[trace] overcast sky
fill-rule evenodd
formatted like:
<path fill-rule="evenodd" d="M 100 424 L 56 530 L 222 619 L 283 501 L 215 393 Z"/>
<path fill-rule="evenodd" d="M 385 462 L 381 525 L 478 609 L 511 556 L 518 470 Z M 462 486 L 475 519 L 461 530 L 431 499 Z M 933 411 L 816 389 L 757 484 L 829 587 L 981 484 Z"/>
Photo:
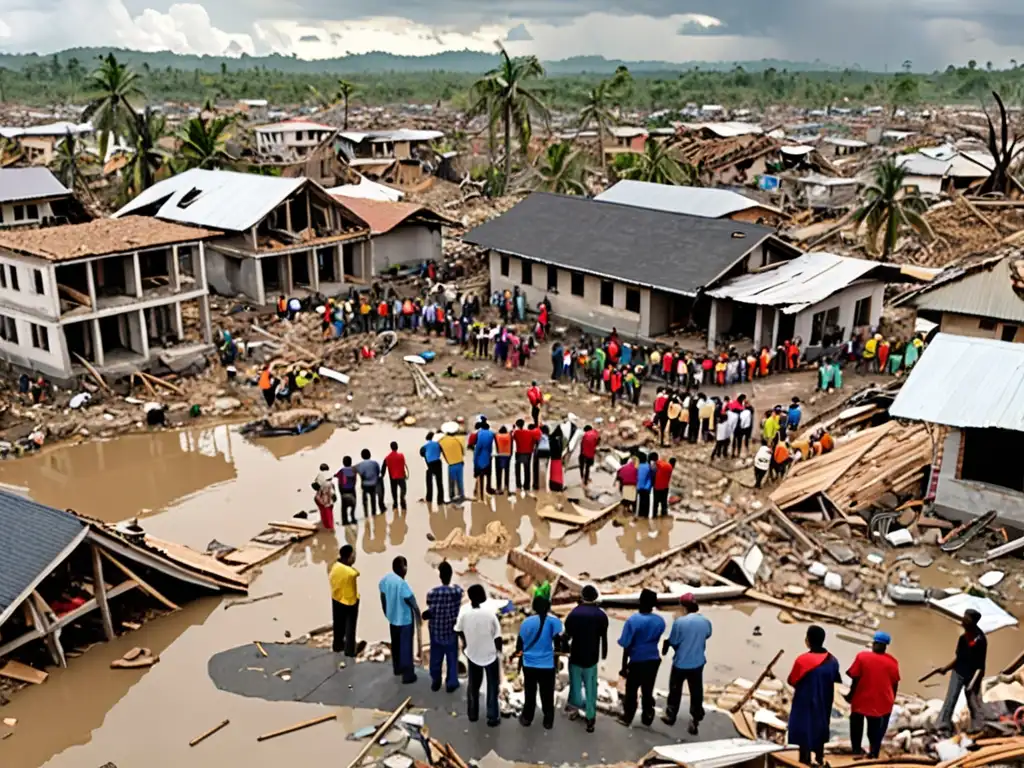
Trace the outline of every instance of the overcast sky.
<path fill-rule="evenodd" d="M 275 52 L 316 59 L 375 50 L 415 55 L 458 49 L 493 50 L 493 40 L 503 39 L 513 54 L 533 53 L 545 60 L 592 54 L 631 60 L 749 60 L 770 57 L 890 70 L 911 59 L 915 70 L 926 71 L 973 59 L 1004 68 L 1011 58 L 1024 62 L 1024 0 L 504 0 L 206 0 L 198 3 L 167 0 L 0 0 L 0 50 L 49 52 L 73 46 L 108 45 L 139 49 L 212 54 L 239 49 L 255 55 Z"/>

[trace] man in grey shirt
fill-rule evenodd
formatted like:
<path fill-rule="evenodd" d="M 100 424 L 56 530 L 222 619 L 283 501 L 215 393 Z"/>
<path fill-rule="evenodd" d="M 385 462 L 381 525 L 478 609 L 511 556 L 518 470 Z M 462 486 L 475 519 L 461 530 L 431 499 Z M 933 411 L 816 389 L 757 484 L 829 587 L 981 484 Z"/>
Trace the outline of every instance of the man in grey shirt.
<path fill-rule="evenodd" d="M 378 515 L 378 495 L 380 495 L 380 507 L 382 511 L 384 505 L 383 494 L 383 485 L 380 481 L 381 468 L 378 462 L 371 459 L 371 452 L 367 449 L 362 449 L 361 454 L 362 460 L 354 467 L 361 480 L 364 515 Z"/>

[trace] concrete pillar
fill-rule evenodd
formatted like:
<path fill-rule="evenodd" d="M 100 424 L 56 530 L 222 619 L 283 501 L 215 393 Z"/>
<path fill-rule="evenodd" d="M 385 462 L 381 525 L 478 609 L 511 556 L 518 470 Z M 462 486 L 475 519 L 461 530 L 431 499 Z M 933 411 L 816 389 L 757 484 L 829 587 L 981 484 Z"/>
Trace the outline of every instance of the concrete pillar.
<path fill-rule="evenodd" d="M 101 366 L 105 364 L 104 353 L 99 319 L 94 319 L 89 321 L 92 327 L 93 345 L 93 356 L 97 365 Z"/>
<path fill-rule="evenodd" d="M 193 264 L 193 271 L 196 282 L 196 289 L 208 290 L 207 276 L 207 272 L 205 260 L 205 249 L 204 244 L 201 240 L 198 244 L 198 265 Z"/>
<path fill-rule="evenodd" d="M 182 306 L 180 302 L 176 302 L 173 306 L 173 321 L 176 335 L 179 340 L 183 339 L 184 335 L 182 311 Z"/>
<path fill-rule="evenodd" d="M 755 316 L 755 321 L 753 334 L 754 348 L 759 351 L 762 346 L 763 322 L 763 307 L 759 305 L 756 309 Z"/>
<path fill-rule="evenodd" d="M 179 259 L 179 245 L 173 245 L 170 257 L 171 261 L 169 273 L 171 280 L 171 286 L 173 291 L 177 292 L 181 290 L 180 268 Z"/>
<path fill-rule="evenodd" d="M 141 309 L 138 312 L 139 329 L 141 340 L 142 357 L 148 360 L 150 352 L 149 345 L 148 328 L 145 314 L 145 310 Z"/>
<path fill-rule="evenodd" d="M 343 250 L 344 248 L 344 243 L 339 243 L 334 250 L 334 272 L 336 280 L 340 285 L 345 283 Z"/>
<path fill-rule="evenodd" d="M 717 326 L 718 300 L 712 297 L 709 318 L 707 340 L 707 346 L 710 351 L 716 348 L 715 340 L 717 335 Z"/>
<path fill-rule="evenodd" d="M 369 283 L 375 275 L 375 263 L 374 240 L 371 236 L 369 240 L 369 259 L 366 265 L 366 271 L 364 277 Z"/>
<path fill-rule="evenodd" d="M 200 316 L 203 332 L 204 341 L 207 343 L 212 343 L 212 334 L 210 308 L 208 295 L 204 295 L 199 298 Z"/>
<path fill-rule="evenodd" d="M 771 347 L 774 349 L 778 344 L 778 340 L 781 310 L 775 307 L 773 321 L 773 327 L 771 341 Z"/>
<path fill-rule="evenodd" d="M 315 248 L 311 248 L 307 255 L 307 260 L 308 268 L 312 290 L 315 292 L 319 290 L 319 283 L 318 260 Z"/>
<path fill-rule="evenodd" d="M 136 297 L 141 298 L 143 297 L 142 287 L 140 265 L 140 257 L 137 251 L 132 254 L 132 257 L 134 285 Z"/>
<path fill-rule="evenodd" d="M 258 304 L 262 306 L 267 303 L 267 299 L 262 266 L 262 260 L 258 259 L 252 259 L 255 268 L 256 286 L 256 299 Z"/>
<path fill-rule="evenodd" d="M 291 259 L 291 255 L 282 255 L 277 258 L 278 262 L 279 280 L 283 287 L 285 295 L 290 298 L 294 290 L 294 286 Z"/>
<path fill-rule="evenodd" d="M 95 313 L 97 310 L 97 301 L 95 279 L 94 272 L 95 266 L 95 262 L 86 262 L 87 285 L 88 293 L 91 303 L 91 310 Z"/>

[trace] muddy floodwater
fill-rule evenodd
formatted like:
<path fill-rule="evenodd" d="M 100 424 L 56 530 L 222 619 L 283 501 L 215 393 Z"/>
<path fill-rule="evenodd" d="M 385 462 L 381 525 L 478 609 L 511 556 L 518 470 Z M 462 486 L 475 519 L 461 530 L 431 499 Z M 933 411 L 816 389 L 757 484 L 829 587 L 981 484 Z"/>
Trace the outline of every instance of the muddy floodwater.
<path fill-rule="evenodd" d="M 417 501 L 424 493 L 422 466 L 417 454 L 426 430 L 370 426 L 355 432 L 325 428 L 300 437 L 250 441 L 226 425 L 207 429 L 132 436 L 53 449 L 28 459 L 0 464 L 0 483 L 20 489 L 40 502 L 112 522 L 137 517 L 149 533 L 203 550 L 212 539 L 239 546 L 270 522 L 313 507 L 310 483 L 321 461 L 336 469 L 342 458 L 368 447 L 379 460 L 396 439 L 413 467 L 407 514 L 380 516 L 334 532 L 320 532 L 263 567 L 251 585 L 251 597 L 282 591 L 284 596 L 226 610 L 221 598 L 203 598 L 71 660 L 67 670 L 51 669 L 48 682 L 19 692 L 1 714 L 18 720 L 13 736 L 0 742 L 0 764 L 6 768 L 95 768 L 102 765 L 201 768 L 241 764 L 257 767 L 351 758 L 359 747 L 344 734 L 371 721 L 371 713 L 314 705 L 249 699 L 216 690 L 207 674 L 207 660 L 217 652 L 256 640 L 283 641 L 331 620 L 327 572 L 345 541 L 356 546 L 361 579 L 360 636 L 371 641 L 387 637 L 386 621 L 376 606 L 376 582 L 389 571 L 393 556 L 403 553 L 410 561 L 409 580 L 420 599 L 436 581 L 429 535 L 440 540 L 457 527 L 479 535 L 492 520 L 501 520 L 517 545 L 550 548 L 566 530 L 536 516 L 536 505 L 558 501 L 549 497 L 504 499 L 432 511 Z M 704 608 L 714 625 L 706 677 L 711 683 L 755 676 L 777 650 L 786 648 L 785 667 L 801 647 L 805 625 L 778 623 L 778 610 L 748 603 Z M 607 526 L 557 551 L 555 559 L 571 572 L 600 576 L 653 555 L 700 532 L 700 526 L 668 519 Z M 940 697 L 943 682 L 923 690 L 912 681 L 951 656 L 958 630 L 954 622 L 927 608 L 902 609 L 883 625 L 894 635 L 893 651 L 901 661 L 906 689 Z M 1019 630 L 1003 629 L 990 636 L 990 673 L 1021 651 Z M 145 671 L 110 670 L 109 662 L 134 646 L 147 646 L 160 655 L 160 663 Z M 256 743 L 256 736 L 334 710 L 339 720 L 273 741 Z M 857 633 L 831 627 L 829 647 L 845 666 L 861 646 Z M 478 571 L 502 583 L 509 577 L 503 558 L 480 561 Z M 192 750 L 187 741 L 227 718 L 232 725 Z M 940 561 L 930 569 L 929 582 L 955 583 Z M 619 654 L 613 649 L 602 673 L 610 678 L 618 668 Z M 455 562 L 458 581 L 473 582 L 465 562 Z M 570 486 L 579 481 L 575 471 L 567 473 Z M 452 707 L 464 707 L 460 696 Z"/>

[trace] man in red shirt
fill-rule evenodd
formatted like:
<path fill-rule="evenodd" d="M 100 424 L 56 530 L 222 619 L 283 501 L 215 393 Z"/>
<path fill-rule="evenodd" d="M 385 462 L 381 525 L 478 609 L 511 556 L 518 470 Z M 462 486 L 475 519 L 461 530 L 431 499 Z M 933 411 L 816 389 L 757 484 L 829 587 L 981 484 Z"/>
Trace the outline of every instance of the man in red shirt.
<path fill-rule="evenodd" d="M 517 419 L 512 434 L 512 440 L 515 450 L 515 475 L 518 491 L 525 489 L 529 491 L 531 487 L 531 467 L 532 455 L 540 437 L 540 432 L 532 422 L 527 429 L 523 419 Z"/>
<path fill-rule="evenodd" d="M 580 445 L 580 458 L 579 463 L 582 482 L 584 486 L 588 485 L 590 480 L 590 474 L 595 462 L 597 447 L 600 441 L 600 436 L 598 432 L 589 425 L 584 427 L 583 434 Z"/>
<path fill-rule="evenodd" d="M 543 395 L 542 391 L 535 380 L 531 382 L 531 386 L 527 391 L 527 398 L 531 407 L 531 417 L 534 424 L 539 424 L 540 406 L 543 401 Z"/>
<path fill-rule="evenodd" d="M 890 634 L 879 630 L 874 635 L 871 651 L 861 651 L 855 658 L 847 673 L 852 679 L 847 701 L 851 703 L 850 730 L 851 744 L 854 755 L 863 755 L 862 738 L 866 719 L 870 759 L 878 758 L 882 741 L 888 726 L 900 678 L 898 661 L 886 652 L 891 640 Z"/>
<path fill-rule="evenodd" d="M 637 485 L 638 471 L 634 456 L 628 456 L 622 463 L 616 475 L 616 481 L 622 494 L 622 502 L 625 507 L 634 512 L 635 510 L 637 495 Z"/>
<path fill-rule="evenodd" d="M 668 408 L 669 396 L 664 388 L 659 387 L 653 404 L 654 416 L 654 425 L 658 429 L 660 445 L 664 446 L 664 438 L 665 432 L 668 422 Z"/>
<path fill-rule="evenodd" d="M 398 443 L 393 441 L 390 445 L 391 451 L 384 457 L 381 475 L 381 501 L 383 505 L 383 484 L 385 476 L 390 475 L 390 485 L 393 504 L 393 510 L 397 511 L 400 505 L 402 512 L 407 509 L 406 497 L 408 470 L 404 454 L 398 452 Z"/>
<path fill-rule="evenodd" d="M 649 459 L 654 474 L 653 495 L 653 506 L 652 517 L 657 517 L 660 504 L 662 516 L 668 516 L 668 496 L 672 473 L 676 464 L 676 459 L 671 457 L 668 461 L 660 460 L 656 453 L 651 453 Z"/>
<path fill-rule="evenodd" d="M 671 383 L 674 368 L 673 364 L 674 360 L 673 354 L 670 350 L 666 350 L 662 357 L 662 373 L 664 381 Z"/>

